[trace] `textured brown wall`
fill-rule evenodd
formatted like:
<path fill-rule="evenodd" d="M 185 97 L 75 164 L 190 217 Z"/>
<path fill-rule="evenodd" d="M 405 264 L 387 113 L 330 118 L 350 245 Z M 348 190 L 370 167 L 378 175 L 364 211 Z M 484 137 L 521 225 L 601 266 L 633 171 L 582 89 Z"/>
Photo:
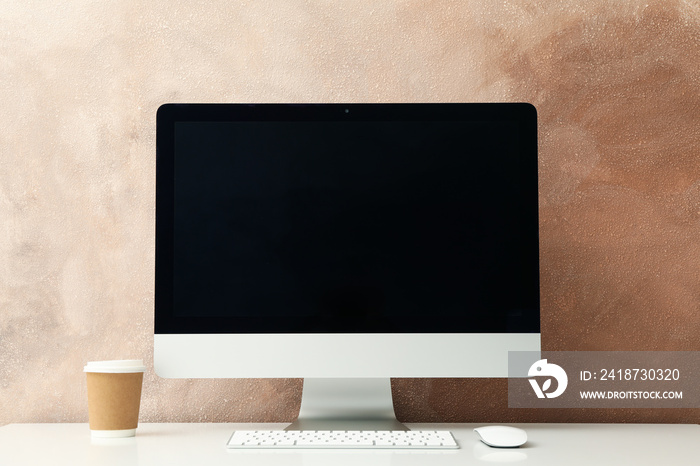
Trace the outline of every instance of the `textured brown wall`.
<path fill-rule="evenodd" d="M 0 423 L 86 421 L 85 377 L 81 370 L 87 360 L 142 357 L 152 365 L 154 181 L 154 120 L 156 107 L 165 102 L 370 102 L 529 101 L 539 110 L 543 349 L 552 350 L 700 350 L 700 40 L 700 5 L 695 1 L 526 1 L 486 2 L 474 0 L 357 2 L 270 0 L 237 4 L 233 2 L 99 1 L 3 2 L 0 6 L 0 292 Z M 563 421 L 700 422 L 700 410 L 508 410 L 505 380 L 394 380 L 397 416 L 406 421 Z M 141 421 L 291 420 L 297 414 L 300 380 L 162 380 L 150 372 L 145 379 Z"/>

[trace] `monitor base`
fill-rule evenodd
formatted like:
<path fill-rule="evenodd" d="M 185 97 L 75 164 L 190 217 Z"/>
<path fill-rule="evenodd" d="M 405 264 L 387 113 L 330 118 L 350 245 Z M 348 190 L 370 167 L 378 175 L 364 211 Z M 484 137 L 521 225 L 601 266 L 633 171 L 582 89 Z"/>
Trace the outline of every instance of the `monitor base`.
<path fill-rule="evenodd" d="M 301 406 L 299 416 L 286 430 L 411 430 L 396 419 L 393 407 L 390 378 L 305 378 L 303 388 Z"/>

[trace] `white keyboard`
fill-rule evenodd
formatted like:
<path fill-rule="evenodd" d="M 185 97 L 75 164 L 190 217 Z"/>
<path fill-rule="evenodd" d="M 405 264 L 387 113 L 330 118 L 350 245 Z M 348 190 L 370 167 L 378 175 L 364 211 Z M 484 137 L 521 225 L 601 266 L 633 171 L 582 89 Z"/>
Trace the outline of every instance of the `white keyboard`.
<path fill-rule="evenodd" d="M 255 431 L 235 431 L 227 443 L 227 448 L 236 449 L 281 449 L 285 448 L 304 449 L 342 449 L 346 448 L 359 449 L 367 448 L 374 449 L 455 449 L 459 448 L 450 431 L 305 431 L 257 430 Z"/>

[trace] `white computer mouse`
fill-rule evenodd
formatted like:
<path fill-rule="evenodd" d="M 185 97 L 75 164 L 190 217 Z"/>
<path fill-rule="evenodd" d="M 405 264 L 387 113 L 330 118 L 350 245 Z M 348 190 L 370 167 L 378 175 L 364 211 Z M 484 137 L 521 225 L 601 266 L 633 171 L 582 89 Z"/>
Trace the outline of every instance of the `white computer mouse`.
<path fill-rule="evenodd" d="M 527 440 L 527 435 L 525 431 L 516 427 L 502 426 L 486 426 L 473 429 L 475 431 L 482 442 L 492 447 L 507 448 L 514 448 L 523 445 Z"/>

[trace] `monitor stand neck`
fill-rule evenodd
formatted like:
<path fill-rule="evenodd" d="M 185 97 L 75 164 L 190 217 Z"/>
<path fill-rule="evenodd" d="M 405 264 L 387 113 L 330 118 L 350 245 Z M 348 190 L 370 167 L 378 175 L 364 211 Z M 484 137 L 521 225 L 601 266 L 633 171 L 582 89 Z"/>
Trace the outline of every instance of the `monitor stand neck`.
<path fill-rule="evenodd" d="M 285 430 L 410 430 L 396 419 L 393 407 L 390 378 L 305 378 L 303 388 L 299 417 Z"/>

